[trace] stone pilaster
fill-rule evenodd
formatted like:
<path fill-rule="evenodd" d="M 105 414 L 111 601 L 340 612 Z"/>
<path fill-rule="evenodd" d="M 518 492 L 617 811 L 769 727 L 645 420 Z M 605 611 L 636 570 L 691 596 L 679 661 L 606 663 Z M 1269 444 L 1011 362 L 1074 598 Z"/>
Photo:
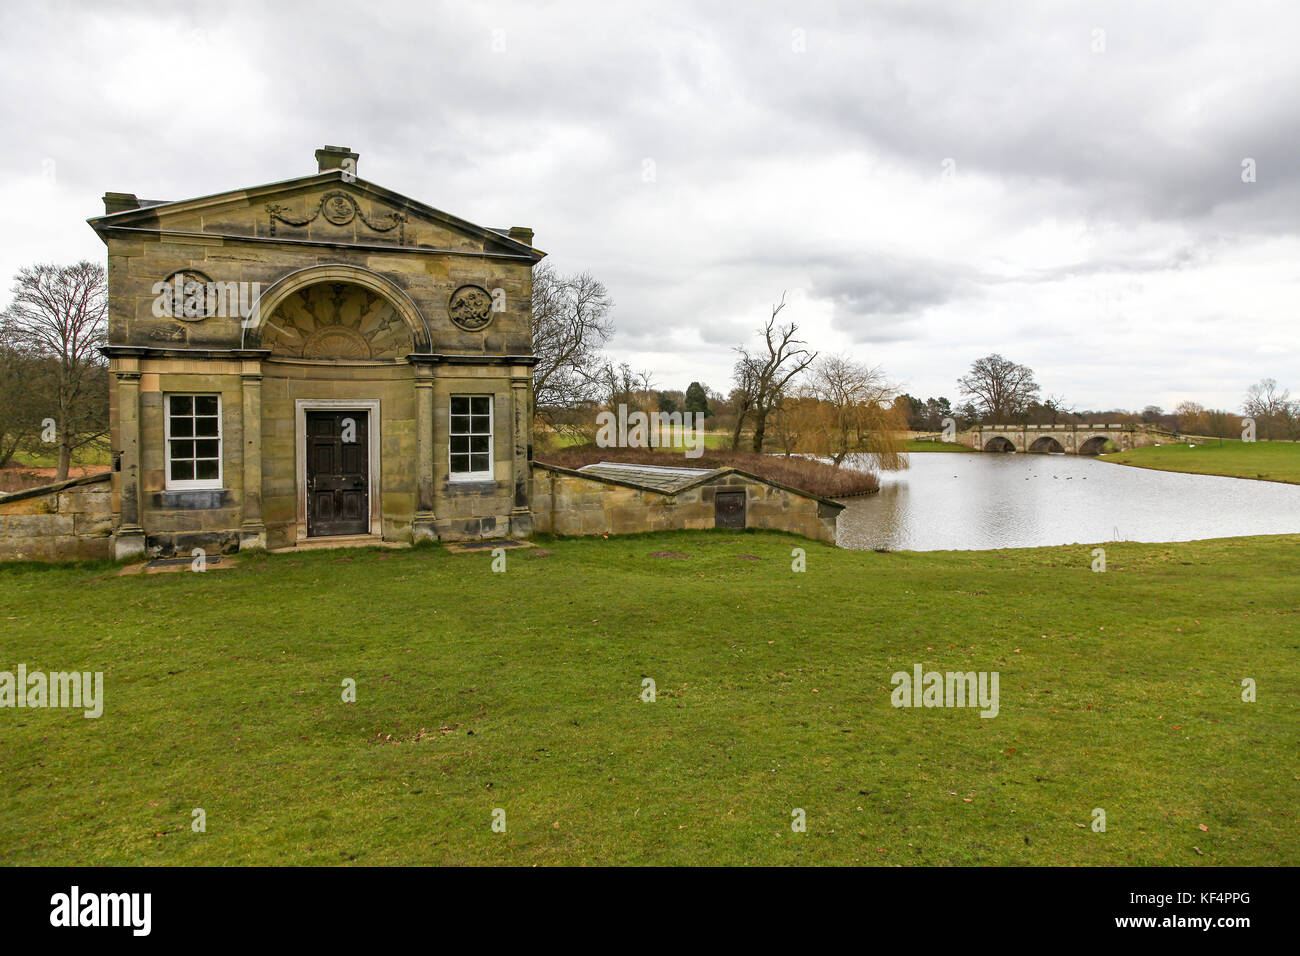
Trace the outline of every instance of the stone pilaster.
<path fill-rule="evenodd" d="M 531 387 L 531 378 L 517 375 L 511 378 L 512 412 L 512 507 L 510 515 L 510 534 L 514 537 L 527 537 L 533 533 L 533 521 L 530 499 L 530 474 L 529 455 L 531 440 L 531 412 L 529 396 Z"/>
<path fill-rule="evenodd" d="M 260 360 L 253 359 L 242 362 L 242 413 L 241 424 L 243 437 L 242 458 L 242 520 L 239 534 L 241 550 L 265 550 L 267 546 L 266 531 L 262 515 L 262 380 Z"/>
<path fill-rule="evenodd" d="M 115 373 L 118 391 L 120 495 L 121 516 L 117 530 L 113 537 L 113 557 L 119 561 L 144 555 L 145 550 L 145 534 L 141 521 L 140 393 L 140 373 L 138 359 L 124 357 Z"/>
<path fill-rule="evenodd" d="M 415 369 L 416 409 L 416 466 L 417 482 L 416 509 L 412 525 L 412 542 L 436 541 L 434 498 L 434 388 L 432 368 L 426 365 L 417 365 Z"/>

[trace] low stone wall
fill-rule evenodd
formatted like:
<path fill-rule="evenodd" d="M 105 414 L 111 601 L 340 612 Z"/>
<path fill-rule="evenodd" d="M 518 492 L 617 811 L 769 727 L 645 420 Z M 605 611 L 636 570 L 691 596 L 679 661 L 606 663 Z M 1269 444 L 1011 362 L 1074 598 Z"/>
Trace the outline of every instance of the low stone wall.
<path fill-rule="evenodd" d="M 532 504 L 536 531 L 570 535 L 619 534 L 667 530 L 715 528 L 715 498 L 718 491 L 743 491 L 746 496 L 746 527 L 786 531 L 834 544 L 837 518 L 842 506 L 735 470 L 727 470 L 701 484 L 670 494 L 534 463 Z"/>
<path fill-rule="evenodd" d="M 105 473 L 65 481 L 0 497 L 0 561 L 34 560 L 39 561 L 101 559 L 111 557 L 110 543 L 115 524 L 115 516 L 112 509 L 110 475 Z"/>

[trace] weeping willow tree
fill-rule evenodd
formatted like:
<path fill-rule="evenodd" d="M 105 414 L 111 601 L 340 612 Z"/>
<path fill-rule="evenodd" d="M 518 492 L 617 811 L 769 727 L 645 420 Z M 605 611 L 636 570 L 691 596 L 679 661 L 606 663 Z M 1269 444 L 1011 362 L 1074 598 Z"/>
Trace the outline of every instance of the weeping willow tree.
<path fill-rule="evenodd" d="M 827 355 L 817 361 L 793 411 L 800 418 L 799 433 L 801 447 L 813 454 L 828 458 L 837 468 L 851 455 L 863 455 L 873 467 L 885 470 L 901 470 L 907 467 L 906 447 L 907 421 L 893 401 L 899 391 L 887 380 L 879 367 L 871 367 L 843 355 Z"/>

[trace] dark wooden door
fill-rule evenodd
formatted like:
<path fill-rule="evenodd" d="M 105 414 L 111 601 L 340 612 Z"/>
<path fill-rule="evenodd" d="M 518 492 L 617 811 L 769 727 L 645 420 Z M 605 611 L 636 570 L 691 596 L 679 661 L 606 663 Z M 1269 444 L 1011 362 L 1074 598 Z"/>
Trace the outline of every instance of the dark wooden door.
<path fill-rule="evenodd" d="M 364 411 L 307 411 L 306 419 L 307 536 L 364 534 L 370 531 L 369 512 L 368 412 Z"/>
<path fill-rule="evenodd" d="M 746 493 L 742 492 L 717 492 L 715 498 L 715 526 L 720 528 L 741 529 L 746 528 Z"/>

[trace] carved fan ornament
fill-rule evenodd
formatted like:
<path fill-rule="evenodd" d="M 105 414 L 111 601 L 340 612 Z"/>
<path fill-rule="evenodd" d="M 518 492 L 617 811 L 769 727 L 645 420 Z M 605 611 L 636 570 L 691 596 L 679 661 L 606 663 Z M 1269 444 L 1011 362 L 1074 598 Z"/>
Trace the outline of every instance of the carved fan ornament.
<path fill-rule="evenodd" d="M 414 348 L 410 331 L 402 317 L 387 299 L 360 286 L 337 282 L 314 285 L 294 293 L 278 305 L 261 330 L 262 345 L 276 355 L 312 359 L 384 359 L 401 358 Z"/>
<path fill-rule="evenodd" d="M 448 309 L 450 317 L 455 325 L 467 331 L 480 331 L 490 323 L 492 316 L 492 297 L 486 290 L 478 286 L 467 285 L 459 288 L 450 297 Z"/>
<path fill-rule="evenodd" d="M 334 326 L 319 329 L 308 337 L 302 349 L 303 357 L 316 359 L 325 358 L 353 358 L 368 359 L 372 358 L 372 352 L 365 338 L 354 330 L 341 326 Z"/>
<path fill-rule="evenodd" d="M 398 245 L 405 245 L 405 214 L 394 213 L 373 217 L 368 216 L 351 195 L 340 190 L 334 190 L 323 194 L 312 212 L 301 216 L 293 215 L 287 207 L 273 203 L 266 206 L 269 217 L 270 236 L 275 236 L 277 223 L 300 228 L 305 227 L 322 217 L 333 226 L 345 226 L 358 219 L 374 233 L 387 233 L 397 230 Z"/>

